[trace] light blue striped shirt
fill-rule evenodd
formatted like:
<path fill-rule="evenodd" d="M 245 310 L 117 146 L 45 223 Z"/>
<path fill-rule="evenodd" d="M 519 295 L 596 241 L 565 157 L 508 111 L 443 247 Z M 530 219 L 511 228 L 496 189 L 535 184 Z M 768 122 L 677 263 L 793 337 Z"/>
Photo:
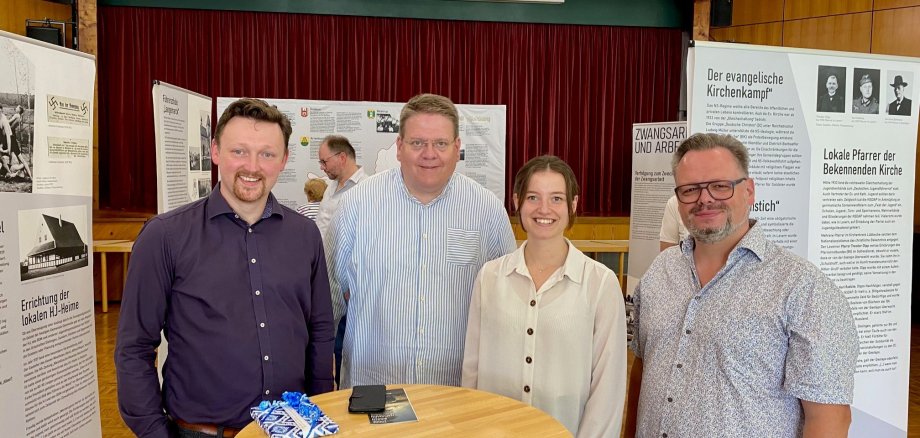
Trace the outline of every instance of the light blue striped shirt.
<path fill-rule="evenodd" d="M 341 387 L 371 384 L 423 383 L 459 386 L 467 318 L 473 283 L 480 268 L 486 262 L 512 252 L 516 245 L 507 214 L 496 196 L 468 177 L 455 172 L 441 194 L 427 205 L 422 204 L 406 189 L 399 167 L 372 176 L 346 193 L 330 227 L 326 247 L 336 323 L 345 312 L 344 291 L 349 291 L 348 321 L 344 339 Z"/>

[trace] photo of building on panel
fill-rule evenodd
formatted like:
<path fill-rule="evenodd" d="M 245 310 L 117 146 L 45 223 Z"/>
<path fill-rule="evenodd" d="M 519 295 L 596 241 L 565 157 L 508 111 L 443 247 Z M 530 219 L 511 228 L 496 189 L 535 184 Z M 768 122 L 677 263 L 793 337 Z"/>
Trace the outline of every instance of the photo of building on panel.
<path fill-rule="evenodd" d="M 24 281 L 81 268 L 88 266 L 89 244 L 87 238 L 88 234 L 87 223 L 87 209 L 83 206 L 25 210 L 19 212 L 20 272 L 21 280 Z"/>

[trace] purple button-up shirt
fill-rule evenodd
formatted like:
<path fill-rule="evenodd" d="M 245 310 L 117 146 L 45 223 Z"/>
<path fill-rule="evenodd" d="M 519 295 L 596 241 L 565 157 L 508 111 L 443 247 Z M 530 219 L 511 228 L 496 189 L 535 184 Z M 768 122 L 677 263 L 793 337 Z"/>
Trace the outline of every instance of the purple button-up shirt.
<path fill-rule="evenodd" d="M 263 400 L 278 399 L 283 391 L 299 391 L 314 394 L 331 391 L 334 331 L 326 264 L 320 235 L 314 222 L 279 204 L 271 195 L 262 219 L 250 226 L 235 215 L 217 188 L 206 198 L 151 219 L 144 227 L 134 246 L 122 301 L 115 354 L 120 412 L 128 426 L 139 436 L 167 437 L 167 415 L 192 423 L 208 423 L 241 428 L 250 421 L 249 408 Z M 169 344 L 161 392 L 154 361 L 162 329 Z"/>

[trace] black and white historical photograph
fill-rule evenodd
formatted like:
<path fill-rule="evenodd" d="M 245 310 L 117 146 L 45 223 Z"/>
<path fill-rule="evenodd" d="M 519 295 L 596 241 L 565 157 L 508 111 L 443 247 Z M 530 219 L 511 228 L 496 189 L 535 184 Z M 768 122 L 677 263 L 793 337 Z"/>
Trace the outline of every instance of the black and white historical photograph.
<path fill-rule="evenodd" d="M 0 78 L 0 192 L 14 192 L 31 193 L 33 181 L 34 119 L 35 98 L 34 64 L 7 40 L 0 40 Z"/>
<path fill-rule="evenodd" d="M 816 112 L 821 112 L 844 113 L 847 105 L 845 98 L 845 93 L 847 81 L 846 74 L 846 68 L 839 66 L 824 66 L 822 65 L 818 67 L 817 100 Z"/>
<path fill-rule="evenodd" d="M 399 132 L 399 123 L 398 116 L 396 117 L 392 116 L 389 112 L 383 111 L 376 111 L 376 132 L 394 133 Z"/>
<path fill-rule="evenodd" d="M 200 151 L 201 163 L 200 170 L 205 171 L 211 171 L 210 143 L 211 133 L 211 114 L 207 111 L 200 111 Z"/>
<path fill-rule="evenodd" d="M 189 170 L 193 171 L 197 171 L 201 170 L 201 154 L 199 145 L 189 145 Z"/>
<path fill-rule="evenodd" d="M 88 211 L 86 206 L 69 206 L 18 211 L 20 278 L 24 281 L 64 272 L 88 266 L 88 259 L 91 243 L 88 226 Z"/>
<path fill-rule="evenodd" d="M 879 87 L 880 71 L 876 69 L 855 68 L 853 78 L 853 87 L 852 110 L 852 114 L 879 114 L 879 99 L 880 91 Z"/>
<path fill-rule="evenodd" d="M 887 105 L 886 114 L 894 116 L 911 116 L 912 100 L 910 99 L 911 91 L 910 84 L 914 81 L 912 73 L 907 71 L 888 71 Z"/>
<path fill-rule="evenodd" d="M 210 178 L 205 178 L 197 180 L 197 184 L 198 198 L 203 198 L 209 196 L 211 189 L 211 183 Z"/>

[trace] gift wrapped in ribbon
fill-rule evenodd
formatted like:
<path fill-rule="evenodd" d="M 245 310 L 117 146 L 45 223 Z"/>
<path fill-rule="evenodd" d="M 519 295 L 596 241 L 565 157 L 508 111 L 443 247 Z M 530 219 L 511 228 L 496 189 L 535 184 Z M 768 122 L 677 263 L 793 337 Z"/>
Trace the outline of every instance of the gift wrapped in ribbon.
<path fill-rule="evenodd" d="M 297 392 L 284 392 L 281 400 L 271 401 L 263 401 L 258 406 L 251 408 L 251 416 L 271 438 L 310 438 L 335 434 L 340 428 L 333 420 L 323 413 L 319 407 L 310 401 L 307 395 Z"/>

